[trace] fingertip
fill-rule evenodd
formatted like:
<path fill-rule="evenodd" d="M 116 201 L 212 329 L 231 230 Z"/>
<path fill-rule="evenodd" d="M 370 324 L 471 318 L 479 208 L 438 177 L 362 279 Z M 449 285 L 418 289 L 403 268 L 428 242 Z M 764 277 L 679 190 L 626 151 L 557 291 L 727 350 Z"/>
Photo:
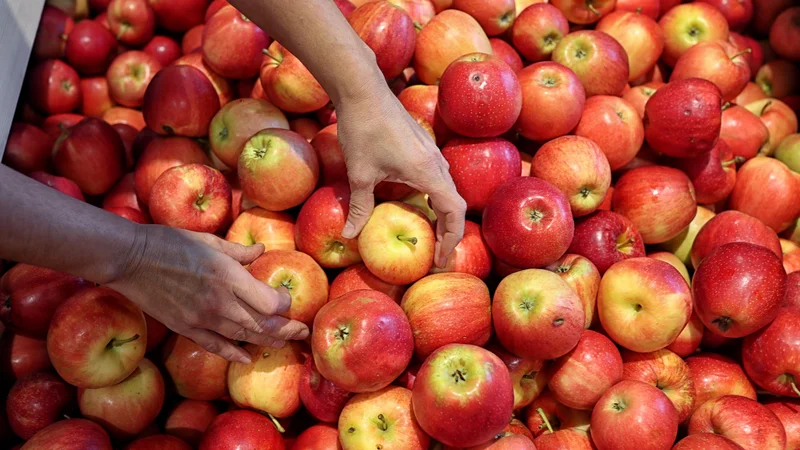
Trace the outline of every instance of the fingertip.
<path fill-rule="evenodd" d="M 273 348 L 280 349 L 286 346 L 286 342 L 282 340 L 275 340 L 269 345 Z"/>
<path fill-rule="evenodd" d="M 243 354 L 237 354 L 235 358 L 237 360 L 234 362 L 237 362 L 241 364 L 248 365 L 252 363 L 252 359 L 250 357 Z"/>
<path fill-rule="evenodd" d="M 342 236 L 347 239 L 352 239 L 356 237 L 356 228 L 354 224 L 349 220 L 348 220 L 343 230 L 342 231 Z"/>
<path fill-rule="evenodd" d="M 310 330 L 306 327 L 301 331 L 299 333 L 296 339 L 299 340 L 304 340 L 308 338 L 310 334 Z"/>

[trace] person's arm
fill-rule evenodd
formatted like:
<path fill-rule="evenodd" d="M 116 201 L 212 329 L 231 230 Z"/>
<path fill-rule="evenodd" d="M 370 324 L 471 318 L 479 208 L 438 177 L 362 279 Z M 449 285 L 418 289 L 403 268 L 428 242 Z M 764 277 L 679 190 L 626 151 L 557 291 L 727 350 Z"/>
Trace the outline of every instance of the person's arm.
<path fill-rule="evenodd" d="M 189 232 L 156 225 L 139 225 L 61 193 L 0 164 L 0 258 L 59 270 L 117 290 L 172 330 L 188 337 L 208 350 L 234 361 L 248 362 L 249 355 L 227 339 L 241 340 L 263 345 L 279 345 L 286 339 L 304 339 L 308 334 L 307 326 L 274 315 L 290 307 L 289 293 L 276 291 L 253 278 L 241 265 L 251 262 L 263 253 L 263 246 L 244 247 L 209 235 Z"/>
<path fill-rule="evenodd" d="M 433 207 L 438 216 L 436 264 L 442 266 L 463 235 L 466 204 L 458 194 L 450 176 L 448 165 L 431 138 L 409 115 L 390 90 L 377 66 L 374 54 L 349 25 L 332 0 L 228 0 L 233 5 L 301 60 L 330 96 L 337 112 L 339 137 L 345 154 L 351 191 L 350 213 L 344 233 L 345 237 L 355 237 L 367 222 L 374 206 L 373 189 L 382 180 L 402 182 L 430 195 Z"/>

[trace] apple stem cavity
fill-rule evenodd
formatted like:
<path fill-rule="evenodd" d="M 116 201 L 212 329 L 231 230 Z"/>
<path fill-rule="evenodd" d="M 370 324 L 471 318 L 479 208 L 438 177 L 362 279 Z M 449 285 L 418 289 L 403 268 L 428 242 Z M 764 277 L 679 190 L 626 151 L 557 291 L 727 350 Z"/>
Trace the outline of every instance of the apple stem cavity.
<path fill-rule="evenodd" d="M 282 60 L 279 59 L 273 55 L 267 50 L 269 49 L 264 49 L 262 50 L 263 54 L 264 54 L 271 59 L 277 64 L 281 64 Z"/>
<path fill-rule="evenodd" d="M 379 414 L 376 421 L 375 422 L 376 426 L 382 431 L 387 431 L 389 427 L 389 425 L 386 420 L 384 415 L 383 414 Z"/>
<path fill-rule="evenodd" d="M 554 430 L 551 425 L 547 417 L 542 408 L 537 408 L 537 411 L 544 423 L 549 432 L 550 433 L 554 433 Z"/>
<path fill-rule="evenodd" d="M 730 317 L 725 316 L 714 319 L 711 324 L 715 324 L 720 331 L 725 332 L 729 330 L 734 322 Z"/>
<path fill-rule="evenodd" d="M 349 334 L 349 328 L 344 326 L 341 326 L 343 327 L 339 327 L 335 332 L 335 335 L 336 339 L 344 341 L 348 336 Z"/>
<path fill-rule="evenodd" d="M 772 102 L 771 100 L 769 101 L 767 101 L 761 110 L 759 114 L 759 116 L 763 115 L 768 107 L 771 106 Z"/>
<path fill-rule="evenodd" d="M 466 378 L 465 374 L 461 369 L 457 369 L 456 371 L 451 374 L 456 384 L 460 382 L 465 382 Z"/>
<path fill-rule="evenodd" d="M 123 345 L 137 340 L 140 336 L 141 335 L 137 334 L 127 339 L 113 339 L 107 344 L 107 348 L 109 349 L 122 346 Z"/>
<path fill-rule="evenodd" d="M 418 243 L 418 239 L 415 237 L 406 237 L 398 234 L 397 239 L 403 242 L 407 242 L 413 245 L 415 245 Z"/>
<path fill-rule="evenodd" d="M 343 243 L 339 241 L 334 241 L 329 245 L 328 250 L 329 252 L 333 252 L 337 254 L 341 255 L 345 253 L 345 247 Z"/>

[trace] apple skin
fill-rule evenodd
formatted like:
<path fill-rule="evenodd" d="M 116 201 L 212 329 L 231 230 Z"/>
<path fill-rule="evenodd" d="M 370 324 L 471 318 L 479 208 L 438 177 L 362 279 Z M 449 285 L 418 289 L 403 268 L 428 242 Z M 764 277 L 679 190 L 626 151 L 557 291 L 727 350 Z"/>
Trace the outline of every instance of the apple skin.
<path fill-rule="evenodd" d="M 150 142 L 145 148 L 138 161 L 135 171 L 135 193 L 139 200 L 145 204 L 149 203 L 153 187 L 161 175 L 168 170 L 180 166 L 192 164 L 202 164 L 208 166 L 212 165 L 211 161 L 196 141 L 182 137 L 158 137 Z"/>
<path fill-rule="evenodd" d="M 53 164 L 58 174 L 72 180 L 80 187 L 81 191 L 89 195 L 99 195 L 109 191 L 123 175 L 125 168 L 125 152 L 124 145 L 119 134 L 108 123 L 96 118 L 86 118 L 73 127 L 66 129 L 55 142 L 53 149 Z"/>
<path fill-rule="evenodd" d="M 32 68 L 26 77 L 28 85 L 28 97 L 32 105 L 36 110 L 49 114 L 55 114 L 68 113 L 74 110 L 80 105 L 82 94 L 80 88 L 80 80 L 77 72 L 65 62 L 51 59 L 39 63 Z"/>
<path fill-rule="evenodd" d="M 603 335 L 591 330 L 585 330 L 582 335 L 576 347 L 567 354 L 558 359 L 550 369 L 550 380 L 547 385 L 557 401 L 571 408 L 583 410 L 591 410 L 603 393 L 623 379 L 623 362 L 619 351 L 612 341 Z"/>
<path fill-rule="evenodd" d="M 736 181 L 736 159 L 723 139 L 718 141 L 711 151 L 694 158 L 676 158 L 670 165 L 683 171 L 689 178 L 695 190 L 697 204 L 713 204 L 725 200 L 733 189 Z"/>
<path fill-rule="evenodd" d="M 9 425 L 15 434 L 25 440 L 31 439 L 36 433 L 62 418 L 65 414 L 72 415 L 76 409 L 76 390 L 56 375 L 48 372 L 40 372 L 26 375 L 18 380 L 8 393 L 5 405 Z"/>
<path fill-rule="evenodd" d="M 501 35 L 511 28 L 516 19 L 516 5 L 514 0 L 493 0 L 488 2 L 479 0 L 453 0 L 453 8 L 465 12 L 476 19 L 488 36 L 494 36 Z"/>
<path fill-rule="evenodd" d="M 196 68 L 185 65 L 173 65 L 160 70 L 149 84 L 144 99 L 143 112 L 146 123 L 153 130 L 162 135 L 170 135 L 174 134 L 190 137 L 202 137 L 208 134 L 209 125 L 214 116 L 220 110 L 220 102 L 216 91 L 210 81 Z"/>
<path fill-rule="evenodd" d="M 448 259 L 446 265 L 441 268 L 435 266 L 431 268 L 431 273 L 449 273 L 451 272 L 469 274 L 473 275 L 485 281 L 490 276 L 492 268 L 492 255 L 487 243 L 484 239 L 481 232 L 480 226 L 471 221 L 467 220 L 465 224 L 464 236 Z"/>
<path fill-rule="evenodd" d="M 136 369 L 145 352 L 146 325 L 142 311 L 126 298 L 112 290 L 107 288 L 93 288 L 83 290 L 64 301 L 56 310 L 51 320 L 47 336 L 47 347 L 49 356 L 58 374 L 71 385 L 81 388 L 100 388 L 121 382 Z"/>
<path fill-rule="evenodd" d="M 263 129 L 272 128 L 289 129 L 289 124 L 284 114 L 278 108 L 266 101 L 258 99 L 242 98 L 228 103 L 214 116 L 209 129 L 211 149 L 218 158 L 228 167 L 236 168 L 238 163 L 240 154 L 247 141 L 254 135 Z"/>
<path fill-rule="evenodd" d="M 304 117 L 300 117 L 300 118 L 289 121 L 289 129 L 296 132 L 306 138 L 310 142 L 312 142 L 314 137 L 322 130 L 322 127 L 317 120 Z M 324 165 L 321 160 L 321 165 Z"/>
<path fill-rule="evenodd" d="M 690 419 L 688 426 L 688 434 L 705 433 L 715 433 L 726 437 L 745 448 L 750 449 L 777 450 L 784 449 L 786 444 L 786 434 L 782 424 L 775 414 L 765 406 L 755 401 L 744 397 L 733 395 L 727 395 L 716 399 L 710 400 L 699 406 Z"/>
<path fill-rule="evenodd" d="M 410 284 L 420 279 L 429 272 L 433 264 L 435 237 L 433 229 L 427 217 L 417 208 L 399 202 L 387 202 L 377 206 L 360 234 L 358 242 L 359 251 L 366 266 L 374 275 L 387 283 L 398 285 Z"/>
<path fill-rule="evenodd" d="M 660 244 L 661 248 L 674 254 L 688 267 L 697 267 L 692 264 L 691 251 L 694 243 L 699 232 L 708 221 L 715 217 L 715 213 L 705 207 L 697 206 L 695 217 L 689 225 L 689 226 L 667 242 Z"/>
<path fill-rule="evenodd" d="M 358 251 L 358 239 L 346 239 L 342 237 L 341 232 L 345 225 L 349 211 L 350 197 L 350 190 L 348 185 L 344 183 L 337 183 L 330 186 L 324 186 L 320 188 L 306 200 L 298 214 L 295 230 L 295 239 L 299 250 L 311 256 L 324 268 L 343 268 L 361 262 L 361 257 Z"/>
<path fill-rule="evenodd" d="M 344 158 L 344 154 L 338 139 L 338 124 L 334 123 L 320 130 L 313 138 L 310 142 L 316 152 L 320 167 L 321 185 L 330 185 L 339 182 L 348 182 L 347 169 Z"/>
<path fill-rule="evenodd" d="M 104 112 L 102 118 L 104 121 L 113 126 L 119 124 L 126 124 L 140 131 L 147 126 L 142 112 L 136 109 L 119 106 L 113 106 Z"/>
<path fill-rule="evenodd" d="M 670 82 L 694 78 L 700 78 L 713 82 L 720 90 L 724 101 L 732 101 L 741 93 L 751 76 L 749 65 L 738 47 L 726 41 L 710 41 L 708 42 L 701 42 L 687 50 L 678 60 L 670 77 Z"/>
<path fill-rule="evenodd" d="M 769 139 L 769 131 L 759 117 L 742 106 L 736 105 L 731 105 L 722 112 L 722 118 L 720 134 L 720 140 L 725 142 L 735 157 L 744 160 L 749 160 L 757 155 L 768 145 Z"/>
<path fill-rule="evenodd" d="M 644 126 L 632 104 L 620 98 L 612 96 L 599 95 L 587 99 L 583 113 L 575 131 L 577 135 L 590 139 L 598 145 L 607 158 L 612 171 L 622 168 L 632 161 L 639 151 L 644 140 Z"/>
<path fill-rule="evenodd" d="M 17 264 L 5 273 L 0 280 L 0 319 L 9 330 L 24 334 L 29 337 L 41 339 L 46 339 L 49 326 L 56 309 L 67 299 L 76 293 L 90 286 L 89 282 L 68 274 L 25 264 Z"/>
<path fill-rule="evenodd" d="M 787 397 L 798 397 L 798 389 L 794 380 L 800 373 L 796 364 L 796 350 L 794 343 L 798 332 L 796 328 L 800 311 L 788 308 L 782 310 L 770 324 L 745 338 L 742 345 L 742 360 L 745 371 L 752 380 L 763 389 L 775 395 Z"/>
<path fill-rule="evenodd" d="M 747 214 L 756 218 L 775 231 L 779 233 L 787 229 L 794 221 L 800 213 L 800 203 L 795 201 L 797 195 L 800 190 L 800 178 L 783 163 L 773 158 L 761 156 L 747 161 L 737 172 L 737 180 L 729 199 L 729 207 Z M 770 198 L 771 202 L 764 202 L 757 199 Z"/>
<path fill-rule="evenodd" d="M 235 94 L 231 81 L 214 72 L 208 64 L 204 60 L 201 52 L 197 51 L 185 55 L 177 59 L 172 65 L 181 65 L 190 66 L 200 71 L 208 80 L 212 85 L 218 96 L 220 105 L 223 106 L 235 99 Z"/>
<path fill-rule="evenodd" d="M 453 138 L 442 149 L 442 155 L 449 164 L 449 171 L 458 192 L 465 201 L 469 212 L 482 213 L 493 193 L 507 181 L 519 176 L 521 164 L 518 150 L 512 143 L 502 138 L 475 139 L 461 138 Z"/>
<path fill-rule="evenodd" d="M 518 51 L 510 44 L 499 38 L 491 38 L 490 41 L 492 48 L 493 55 L 501 59 L 516 73 L 523 69 L 523 61 Z"/>
<path fill-rule="evenodd" d="M 532 404 L 544 394 L 549 377 L 546 361 L 518 357 L 510 353 L 498 345 L 490 344 L 487 349 L 500 358 L 507 367 L 512 382 L 514 394 L 514 410 L 518 411 Z M 525 434 L 532 440 L 533 436 L 524 424 L 513 418 L 506 431 Z"/>
<path fill-rule="evenodd" d="M 731 440 L 721 435 L 712 433 L 706 433 L 704 432 L 687 436 L 679 441 L 671 450 L 694 450 L 698 449 L 711 450 L 742 450 L 742 447 Z"/>
<path fill-rule="evenodd" d="M 689 321 L 675 340 L 668 346 L 665 349 L 673 352 L 683 358 L 692 355 L 700 346 L 704 333 L 705 328 L 699 317 L 694 312 Z"/>
<path fill-rule="evenodd" d="M 614 10 L 615 1 L 603 0 L 587 3 L 579 1 L 567 0 L 555 0 L 550 3 L 559 9 L 571 23 L 579 25 L 585 25 L 594 23 Z"/>
<path fill-rule="evenodd" d="M 547 61 L 561 39 L 569 33 L 569 23 L 563 13 L 556 7 L 548 3 L 537 3 L 523 10 L 516 19 L 512 27 L 511 38 L 514 46 L 526 60 L 533 62 Z"/>
<path fill-rule="evenodd" d="M 226 78 L 235 79 L 249 78 L 257 75 L 261 66 L 263 58 L 262 50 L 268 47 L 270 39 L 265 32 L 241 13 L 234 6 L 225 6 L 207 20 L 204 28 L 201 49 L 204 59 L 214 71 Z"/>
<path fill-rule="evenodd" d="M 769 139 L 765 146 L 761 148 L 761 154 L 768 155 L 772 155 L 783 138 L 798 131 L 798 119 L 796 114 L 788 105 L 777 99 L 764 98 L 745 105 L 745 107 L 759 117 L 769 131 Z"/>
<path fill-rule="evenodd" d="M 25 336 L 6 329 L 0 338 L 0 374 L 4 381 L 0 387 L 5 388 L 9 387 L 20 378 L 33 373 L 48 371 L 52 371 L 53 367 L 47 354 L 46 341 Z"/>
<path fill-rule="evenodd" d="M 623 215 L 610 211 L 599 211 L 577 222 L 575 229 L 575 234 L 567 252 L 583 256 L 595 265 L 600 275 L 604 274 L 614 263 L 627 259 L 645 256 L 644 241 L 633 223 Z"/>
<path fill-rule="evenodd" d="M 197 232 L 214 233 L 220 230 L 227 222 L 230 216 L 231 202 L 231 188 L 223 174 L 215 169 L 201 164 L 189 164 L 172 168 L 164 172 L 157 180 L 152 189 L 149 201 L 149 211 L 155 223 Z"/>
<path fill-rule="evenodd" d="M 729 35 L 729 25 L 723 14 L 715 7 L 706 3 L 697 2 L 689 4 L 678 5 L 663 13 L 658 23 L 664 32 L 665 42 L 662 58 L 668 65 L 674 66 L 680 57 L 693 46 L 704 41 L 726 40 Z"/>
<path fill-rule="evenodd" d="M 41 129 L 28 123 L 16 122 L 11 125 L 3 158 L 3 163 L 15 170 L 26 175 L 38 171 L 45 171 L 49 169 L 53 143 L 53 139 Z"/>
<path fill-rule="evenodd" d="M 298 58 L 276 41 L 269 46 L 265 55 L 260 70 L 260 79 L 262 87 L 270 102 L 285 112 L 296 113 L 306 113 L 318 110 L 330 102 L 330 98 L 319 83 Z"/>
<path fill-rule="evenodd" d="M 485 283 L 473 275 L 457 273 L 441 273 L 427 276 L 413 284 L 406 292 L 400 305 L 407 316 L 414 336 L 415 354 L 419 360 L 423 360 L 437 349 L 448 344 L 459 343 L 483 346 L 488 342 L 492 332 L 491 301 L 488 288 Z"/>
<path fill-rule="evenodd" d="M 338 421 L 342 410 L 353 394 L 338 387 L 332 382 L 324 378 L 316 368 L 313 357 L 307 357 L 300 376 L 299 387 L 299 396 L 303 405 L 310 414 L 319 421 L 336 424 Z"/>
<path fill-rule="evenodd" d="M 800 442 L 800 423 L 799 419 L 800 403 L 795 399 L 785 399 L 780 399 L 766 400 L 763 404 L 775 414 L 781 422 L 785 430 L 787 438 L 787 448 L 796 447 Z"/>
<path fill-rule="evenodd" d="M 36 60 L 59 59 L 64 57 L 66 44 L 69 35 L 74 28 L 74 19 L 58 8 L 45 4 L 37 32 L 33 44 L 32 54 Z"/>
<path fill-rule="evenodd" d="M 207 427 L 219 414 L 218 409 L 213 403 L 188 399 L 183 399 L 167 414 L 164 424 L 164 432 L 169 435 L 175 436 L 188 443 L 194 448 L 198 446 Z"/>
<path fill-rule="evenodd" d="M 252 411 L 244 410 L 234 410 L 219 415 L 209 426 L 198 448 L 200 450 L 234 450 L 244 448 L 259 450 L 284 450 L 285 448 L 281 434 L 272 423 L 268 417 Z"/>
<path fill-rule="evenodd" d="M 534 440 L 537 450 L 559 450 L 567 448 L 571 450 L 596 450 L 596 446 L 592 442 L 590 436 L 585 432 L 579 430 L 567 429 L 541 435 Z"/>
<path fill-rule="evenodd" d="M 509 181 L 495 191 L 483 212 L 482 230 L 487 243 L 495 256 L 507 264 L 520 268 L 542 267 L 551 264 L 563 256 L 572 240 L 574 227 L 568 199 L 565 195 L 549 182 L 531 177 L 520 177 Z"/>
<path fill-rule="evenodd" d="M 83 20 L 74 26 L 66 41 L 65 54 L 67 60 L 75 69 L 84 74 L 89 75 L 99 74 L 105 71 L 116 53 L 117 49 L 117 41 L 110 31 L 97 22 L 90 20 Z"/>
<path fill-rule="evenodd" d="M 170 65 L 182 55 L 181 49 L 178 43 L 172 38 L 164 36 L 155 36 L 143 49 L 143 51 L 153 57 L 160 63 L 162 67 Z"/>
<path fill-rule="evenodd" d="M 410 450 L 428 450 L 431 439 L 421 428 L 412 410 L 412 392 L 406 388 L 395 386 L 388 386 L 376 392 L 356 394 L 344 408 L 338 421 L 338 433 L 340 445 L 348 449 L 399 448 Z"/>
<path fill-rule="evenodd" d="M 126 446 L 123 450 L 190 450 L 193 448 L 188 444 L 177 437 L 166 435 L 156 434 L 137 439 Z"/>
<path fill-rule="evenodd" d="M 376 291 L 361 290 L 349 293 L 330 302 L 321 308 L 314 319 L 311 345 L 315 363 L 321 375 L 346 391 L 360 393 L 377 391 L 387 386 L 403 372 L 410 362 L 414 347 L 414 340 L 410 325 L 402 309 L 387 296 Z M 380 354 L 375 353 L 375 348 L 381 348 Z"/>
<path fill-rule="evenodd" d="M 502 431 L 512 418 L 514 397 L 510 375 L 503 361 L 490 352 L 480 347 L 463 344 L 451 344 L 438 349 L 425 360 L 418 373 L 412 394 L 413 412 L 423 430 L 433 438 L 451 447 L 467 447 L 484 443 Z"/>
<path fill-rule="evenodd" d="M 673 254 L 669 252 L 655 252 L 647 254 L 647 257 L 659 260 L 667 263 L 674 267 L 681 275 L 684 279 L 686 281 L 687 285 L 691 285 L 691 279 L 689 275 L 688 270 L 682 261 Z"/>
<path fill-rule="evenodd" d="M 267 211 L 258 207 L 253 207 L 240 213 L 227 232 L 226 240 L 247 246 L 259 243 L 264 245 L 265 251 L 276 250 L 296 250 L 294 218 L 285 213 Z"/>
<path fill-rule="evenodd" d="M 390 3 L 404 10 L 411 17 L 414 22 L 415 30 L 417 24 L 424 27 L 436 14 L 432 0 L 389 0 Z M 356 7 L 348 0 L 334 0 L 337 4 L 344 15 L 347 17 Z"/>
<path fill-rule="evenodd" d="M 728 395 L 739 396 L 756 400 L 755 388 L 742 369 L 740 365 L 730 358 L 714 353 L 699 353 L 685 359 L 690 370 L 696 390 L 695 407 L 698 407 L 708 401 Z"/>
<path fill-rule="evenodd" d="M 238 407 L 266 412 L 277 418 L 287 418 L 295 414 L 301 407 L 299 387 L 303 365 L 302 347 L 300 343 L 294 342 L 287 342 L 285 346 L 279 349 L 251 344 L 245 344 L 243 348 L 252 357 L 252 362 L 248 365 L 235 362 L 230 364 L 227 375 L 229 396 Z"/>
<path fill-rule="evenodd" d="M 124 45 L 136 47 L 141 46 L 150 41 L 154 34 L 156 23 L 154 12 L 147 0 L 112 0 L 109 4 L 107 10 L 107 19 L 111 33 Z"/>
<path fill-rule="evenodd" d="M 217 355 L 209 352 L 189 339 L 174 333 L 162 347 L 161 360 L 172 389 L 179 395 L 188 399 L 210 401 L 220 399 L 227 394 L 226 376 L 229 365 L 228 361 Z"/>
<path fill-rule="evenodd" d="M 296 440 L 293 447 L 287 447 L 291 450 L 297 449 L 314 450 L 339 450 L 341 447 L 339 443 L 339 433 L 336 426 L 328 424 L 317 424 L 308 428 L 299 435 Z"/>
<path fill-rule="evenodd" d="M 492 54 L 491 44 L 486 34 L 477 21 L 467 13 L 456 10 L 447 10 L 439 13 L 429 22 L 423 28 L 417 36 L 414 57 L 414 68 L 417 75 L 422 82 L 429 85 L 437 84 L 445 70 L 453 61 L 466 54 L 479 53 Z M 441 42 L 448 42 L 454 45 L 442 46 Z"/>
<path fill-rule="evenodd" d="M 625 51 L 629 59 L 629 73 L 628 80 L 633 81 L 643 76 L 655 66 L 664 48 L 664 36 L 663 32 L 654 19 L 642 13 L 622 11 L 615 11 L 603 17 L 597 24 L 596 30 L 606 33 L 618 41 Z"/>
<path fill-rule="evenodd" d="M 172 32 L 184 32 L 199 24 L 203 23 L 205 19 L 205 15 L 208 4 L 208 0 L 187 0 L 181 1 L 159 0 L 148 0 L 154 12 L 158 25 L 163 27 Z"/>
<path fill-rule="evenodd" d="M 51 115 L 44 119 L 41 125 L 43 131 L 53 138 L 53 140 L 57 139 L 62 133 L 64 128 L 70 128 L 87 117 L 81 114 L 65 113 L 63 114 L 57 114 Z"/>
<path fill-rule="evenodd" d="M 584 88 L 587 97 L 598 95 L 608 95 L 617 96 L 622 94 L 629 78 L 629 58 L 623 46 L 615 39 L 604 32 L 592 30 L 582 30 L 570 33 L 561 40 L 554 50 L 552 55 L 553 61 L 564 65 L 574 71 Z"/>
<path fill-rule="evenodd" d="M 791 170 L 797 173 L 800 173 L 800 134 L 796 133 L 786 136 L 780 143 L 774 154 L 775 158 L 787 165 Z"/>
<path fill-rule="evenodd" d="M 329 300 L 333 300 L 353 291 L 362 290 L 374 290 L 383 293 L 399 304 L 403 296 L 406 289 L 404 285 L 396 285 L 384 282 L 369 271 L 365 265 L 361 263 L 349 267 L 336 276 L 330 286 L 329 293 Z"/>
<path fill-rule="evenodd" d="M 628 380 L 634 380 L 647 383 L 661 390 L 673 404 L 678 413 L 678 422 L 682 423 L 689 418 L 694 409 L 695 403 L 695 389 L 692 377 L 688 366 L 681 357 L 666 349 L 663 349 L 648 353 L 637 353 L 626 350 L 622 352 L 623 362 L 623 379 Z"/>
<path fill-rule="evenodd" d="M 780 240 L 775 232 L 753 217 L 739 211 L 729 210 L 720 213 L 709 220 L 698 232 L 691 248 L 691 262 L 695 268 L 699 267 L 701 262 L 715 249 L 725 244 L 733 242 L 745 242 L 762 246 L 772 251 L 778 258 L 782 259 L 782 254 Z"/>
<path fill-rule="evenodd" d="M 315 316 L 323 305 L 328 302 L 328 282 L 326 274 L 320 266 L 308 255 L 299 251 L 289 250 L 270 250 L 251 263 L 248 270 L 258 280 L 276 289 L 283 287 L 290 292 L 292 304 L 288 311 L 279 314 L 287 318 L 303 322 L 310 327 L 314 320 Z"/>
<path fill-rule="evenodd" d="M 800 70 L 792 62 L 778 59 L 766 63 L 755 72 L 755 81 L 765 93 L 767 97 L 776 98 L 786 97 L 796 91 L 798 87 L 798 77 L 800 77 Z"/>
<path fill-rule="evenodd" d="M 649 99 L 660 87 L 664 86 L 665 82 L 657 81 L 655 82 L 649 82 L 633 87 L 622 95 L 622 98 L 628 102 L 635 110 L 638 114 L 640 118 L 644 117 L 646 104 Z"/>
<path fill-rule="evenodd" d="M 646 104 L 643 120 L 646 140 L 652 149 L 668 156 L 679 158 L 687 158 L 700 156 L 713 148 L 720 135 L 723 99 L 720 89 L 710 81 L 694 78 L 671 82 L 657 90 Z"/>
<path fill-rule="evenodd" d="M 570 133 L 580 121 L 586 101 L 586 92 L 577 75 L 569 68 L 561 64 L 549 61 L 536 63 L 517 73 L 523 96 L 521 112 L 514 129 L 525 138 L 536 141 L 546 141 Z"/>
<path fill-rule="evenodd" d="M 370 49 L 374 52 L 377 65 L 386 79 L 392 79 L 401 74 L 405 68 L 409 66 L 414 54 L 417 32 L 415 28 L 414 21 L 404 9 L 388 2 L 376 2 L 372 1 L 360 6 L 350 13 L 346 18 L 353 29 Z"/>
<path fill-rule="evenodd" d="M 262 208 L 272 211 L 282 211 L 300 205 L 312 194 L 319 179 L 319 164 L 315 151 L 305 138 L 289 130 L 274 128 L 260 131 L 247 141 L 239 158 L 238 167 L 239 180 L 244 194 Z"/>
<path fill-rule="evenodd" d="M 528 409 L 526 409 L 524 417 L 525 423 L 535 438 L 551 434 L 547 426 L 542 417 L 542 413 L 546 418 L 555 432 L 569 430 L 580 432 L 586 434 L 589 429 L 591 411 L 574 409 L 566 406 L 558 402 L 551 391 L 545 390 L 533 401 Z M 540 414 L 539 409 L 542 410 Z"/>
<path fill-rule="evenodd" d="M 557 274 L 576 292 L 583 305 L 585 318 L 584 328 L 589 329 L 593 322 L 596 322 L 596 299 L 599 286 L 601 280 L 601 276 L 596 266 L 587 258 L 583 256 L 575 254 L 565 254 L 562 258 L 545 268 Z"/>
<path fill-rule="evenodd" d="M 69 419 L 56 422 L 41 431 L 22 446 L 27 450 L 46 450 L 50 449 L 69 450 L 112 450 L 112 445 L 109 436 L 100 425 L 85 419 Z"/>
<path fill-rule="evenodd" d="M 721 11 L 727 21 L 731 30 L 740 30 L 746 27 L 750 22 L 753 16 L 753 0 L 746 0 L 731 2 L 723 0 L 699 0 L 714 6 Z"/>
<path fill-rule="evenodd" d="M 445 124 L 454 132 L 467 137 L 484 138 L 502 135 L 511 129 L 519 117 L 522 107 L 522 90 L 513 69 L 501 59 L 485 53 L 473 53 L 456 58 L 444 71 L 439 81 L 438 110 Z"/>
<path fill-rule="evenodd" d="M 800 46 L 797 45 L 797 40 L 800 36 L 800 32 L 797 25 L 800 18 L 800 9 L 796 6 L 783 11 L 777 17 L 770 28 L 769 37 L 769 43 L 773 50 L 781 57 L 794 61 L 800 60 Z"/>
<path fill-rule="evenodd" d="M 53 175 L 40 171 L 30 173 L 31 178 L 42 183 L 80 201 L 86 201 L 80 189 L 76 183 L 66 178 Z"/>

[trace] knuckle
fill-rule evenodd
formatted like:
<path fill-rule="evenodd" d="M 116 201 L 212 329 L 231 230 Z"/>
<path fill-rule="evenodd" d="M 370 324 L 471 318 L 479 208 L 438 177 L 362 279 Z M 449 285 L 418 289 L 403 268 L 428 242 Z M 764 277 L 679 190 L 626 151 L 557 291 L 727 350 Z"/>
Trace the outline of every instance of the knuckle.
<path fill-rule="evenodd" d="M 238 328 L 229 338 L 235 341 L 246 341 L 248 336 L 248 332 L 247 330 L 243 328 Z"/>
<path fill-rule="evenodd" d="M 268 316 L 261 320 L 258 325 L 261 332 L 265 334 L 269 334 L 273 333 L 279 329 L 279 323 L 280 319 L 279 316 Z"/>
<path fill-rule="evenodd" d="M 219 342 L 215 341 L 209 341 L 202 344 L 202 347 L 206 350 L 211 353 L 218 354 L 223 357 L 222 352 L 223 348 L 221 344 Z"/>

